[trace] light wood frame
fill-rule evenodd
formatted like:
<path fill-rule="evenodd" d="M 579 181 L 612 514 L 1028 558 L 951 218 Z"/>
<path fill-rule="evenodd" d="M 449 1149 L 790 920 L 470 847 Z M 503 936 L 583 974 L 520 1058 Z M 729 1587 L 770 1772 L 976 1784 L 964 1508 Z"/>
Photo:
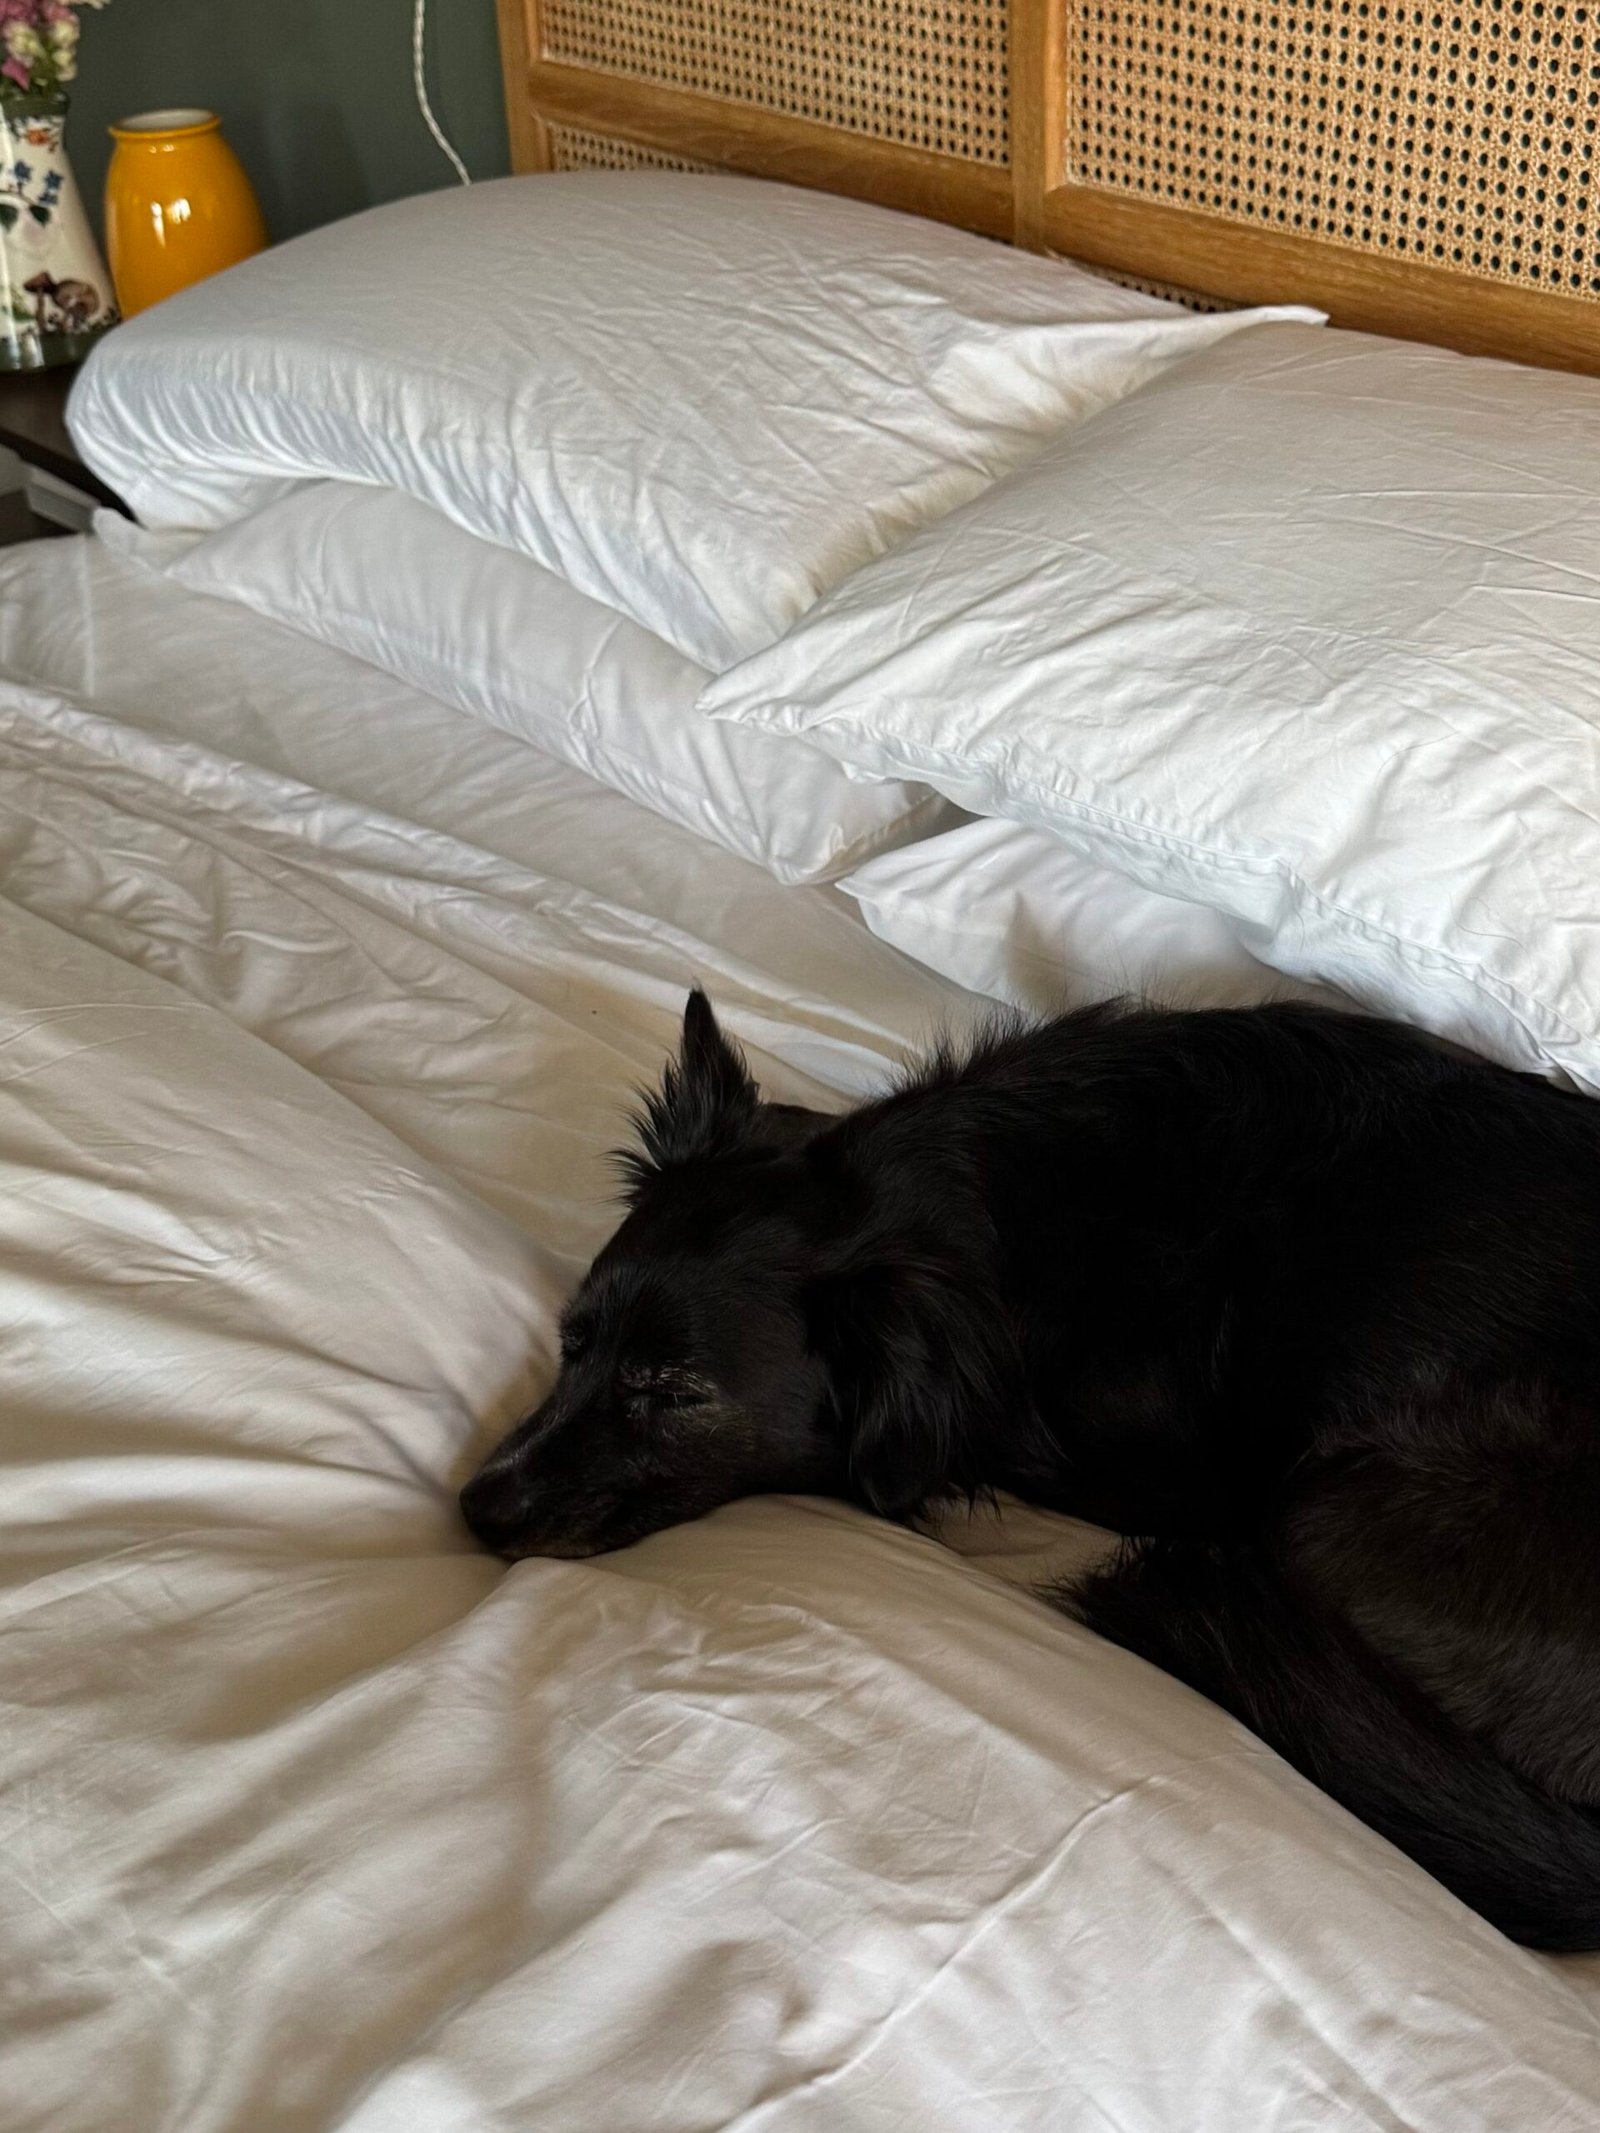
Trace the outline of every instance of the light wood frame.
<path fill-rule="evenodd" d="M 1600 302 L 1388 255 L 1072 182 L 1065 168 L 1071 86 L 1067 64 L 1068 19 L 1083 0 L 1010 0 L 1011 165 L 972 162 L 745 104 L 547 59 L 540 0 L 498 0 L 513 162 L 522 171 L 552 166 L 551 127 L 578 129 L 665 154 L 868 199 L 1111 269 L 1241 302 L 1300 300 L 1326 309 L 1336 323 L 1559 367 L 1600 373 Z"/>

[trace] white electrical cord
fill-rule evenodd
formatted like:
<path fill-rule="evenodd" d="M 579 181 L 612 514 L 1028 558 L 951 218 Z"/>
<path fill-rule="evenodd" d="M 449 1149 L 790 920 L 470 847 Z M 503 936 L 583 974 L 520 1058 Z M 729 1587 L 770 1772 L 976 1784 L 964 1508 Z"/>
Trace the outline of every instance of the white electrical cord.
<path fill-rule="evenodd" d="M 415 0 L 413 31 L 413 72 L 415 96 L 418 108 L 435 142 L 452 165 L 460 183 L 466 187 L 473 181 L 462 159 L 435 117 L 428 94 L 426 78 L 425 48 L 427 0 Z"/>

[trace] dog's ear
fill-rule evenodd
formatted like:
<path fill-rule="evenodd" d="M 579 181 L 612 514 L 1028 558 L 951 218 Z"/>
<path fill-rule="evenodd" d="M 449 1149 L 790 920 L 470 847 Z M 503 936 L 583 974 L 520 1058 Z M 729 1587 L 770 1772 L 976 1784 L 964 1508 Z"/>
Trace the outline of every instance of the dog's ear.
<path fill-rule="evenodd" d="M 748 1139 L 756 1118 L 760 1096 L 740 1051 L 722 1034 L 706 994 L 697 988 L 688 995 L 677 1060 L 665 1068 L 659 1089 L 647 1095 L 635 1120 L 638 1147 L 620 1152 L 619 1161 L 630 1189 L 635 1193 L 661 1170 L 688 1161 L 728 1153 Z"/>
<path fill-rule="evenodd" d="M 871 1507 L 889 1517 L 908 1517 L 940 1498 L 978 1493 L 984 1468 L 983 1445 L 1025 1415 L 1027 1399 L 1020 1354 L 998 1301 L 975 1294 L 966 1270 L 932 1255 L 896 1258 L 816 1282 L 808 1300 L 813 1344 L 824 1358 L 852 1478 Z"/>

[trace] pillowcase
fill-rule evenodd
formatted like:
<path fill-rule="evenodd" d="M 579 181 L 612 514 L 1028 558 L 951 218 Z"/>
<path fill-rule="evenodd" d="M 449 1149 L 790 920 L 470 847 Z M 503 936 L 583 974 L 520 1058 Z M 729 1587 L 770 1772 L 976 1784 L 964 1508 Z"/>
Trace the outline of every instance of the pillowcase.
<path fill-rule="evenodd" d="M 295 478 L 333 476 L 399 489 L 436 506 L 469 530 L 525 553 L 715 669 L 771 641 L 846 572 L 981 488 L 1059 429 L 1259 313 L 1200 317 L 1067 266 L 886 209 L 743 178 L 647 172 L 586 172 L 510 179 L 408 199 L 300 237 L 143 313 L 98 345 L 73 391 L 68 422 L 83 458 L 151 527 L 209 529 L 248 514 Z"/>
<path fill-rule="evenodd" d="M 950 811 L 927 787 L 854 779 L 825 756 L 799 743 L 714 725 L 693 709 L 709 675 L 658 638 L 526 559 L 467 534 L 432 509 L 395 493 L 329 482 L 299 488 L 241 524 L 191 541 L 150 535 L 105 515 L 107 536 L 191 589 L 236 601 L 307 636 L 346 650 L 436 697 L 478 715 L 792 883 L 828 879 L 892 841 L 937 825 Z"/>
<path fill-rule="evenodd" d="M 1051 834 L 997 819 L 979 819 L 875 858 L 840 881 L 839 889 L 858 903 L 871 933 L 967 990 L 1039 1016 L 1125 993 L 1177 1006 L 1243 1006 L 1284 998 L 1315 998 L 1346 1007 L 1349 1000 L 1286 978 L 1253 956 L 1238 929 L 1214 909 L 1161 895 L 1081 856 Z"/>
<path fill-rule="evenodd" d="M 1243 926 L 1270 962 L 1511 1062 L 1600 1085 L 1600 383 L 1354 334 L 1273 325 L 1245 333 L 1168 371 L 933 529 L 859 572 L 777 646 L 711 686 L 704 707 L 751 730 L 805 737 L 866 774 L 927 779 L 964 807 L 1041 827 L 1148 888 L 1206 904 Z"/>

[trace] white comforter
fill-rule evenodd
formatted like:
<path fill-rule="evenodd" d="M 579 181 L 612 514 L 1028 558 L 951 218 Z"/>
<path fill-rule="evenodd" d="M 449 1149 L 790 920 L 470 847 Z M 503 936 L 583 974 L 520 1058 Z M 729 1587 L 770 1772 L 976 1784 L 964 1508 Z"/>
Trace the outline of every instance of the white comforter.
<path fill-rule="evenodd" d="M 1017 1580 L 1087 1537 L 1025 1513 L 948 1534 L 963 1553 L 821 1501 L 752 1501 L 599 1562 L 502 1565 L 474 1552 L 453 1516 L 453 1488 L 548 1374 L 552 1307 L 610 1223 L 603 1161 L 631 1087 L 656 1071 L 691 976 L 700 976 L 778 1094 L 815 1100 L 865 1087 L 961 999 L 892 957 L 824 892 L 786 891 L 506 740 L 272 629 L 66 543 L 0 561 L 0 759 L 0 1360 L 5 1470 L 0 1506 L 0 2128 L 55 2133 L 710 2133 L 1285 2133 L 1298 2128 L 1584 2133 L 1600 2121 L 1597 1967 L 1516 1951 L 1207 1704 L 1056 1617 Z"/>

